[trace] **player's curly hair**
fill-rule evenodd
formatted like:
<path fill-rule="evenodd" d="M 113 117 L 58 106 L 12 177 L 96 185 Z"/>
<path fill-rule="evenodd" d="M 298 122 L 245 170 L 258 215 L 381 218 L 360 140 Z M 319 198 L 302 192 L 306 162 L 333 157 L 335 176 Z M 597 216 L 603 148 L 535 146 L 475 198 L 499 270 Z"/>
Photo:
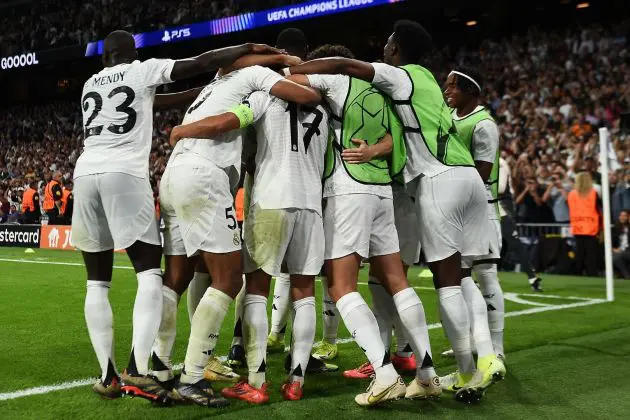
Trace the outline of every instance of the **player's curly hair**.
<path fill-rule="evenodd" d="M 307 57 L 307 61 L 308 61 L 320 58 L 337 57 L 342 57 L 351 59 L 355 59 L 354 55 L 350 49 L 342 45 L 325 44 L 317 48 L 309 53 Z"/>
<path fill-rule="evenodd" d="M 474 96 L 478 96 L 482 93 L 479 88 L 467 78 L 457 75 L 456 83 L 459 89 L 464 92 L 468 93 Z M 453 69 L 467 75 L 476 81 L 479 86 L 483 89 L 483 79 L 481 73 L 475 69 L 470 67 L 458 67 Z"/>

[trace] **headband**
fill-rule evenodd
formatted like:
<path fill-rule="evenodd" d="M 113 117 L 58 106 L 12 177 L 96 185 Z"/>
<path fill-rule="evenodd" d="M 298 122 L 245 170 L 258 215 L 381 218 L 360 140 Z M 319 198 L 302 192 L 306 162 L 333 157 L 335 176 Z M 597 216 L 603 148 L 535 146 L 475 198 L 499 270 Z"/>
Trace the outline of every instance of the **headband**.
<path fill-rule="evenodd" d="M 482 90 L 479 84 L 470 76 L 464 73 L 459 71 L 454 70 L 449 73 L 449 76 L 454 74 L 460 76 L 461 76 L 467 79 L 475 85 L 478 89 L 481 94 L 481 92 Z"/>

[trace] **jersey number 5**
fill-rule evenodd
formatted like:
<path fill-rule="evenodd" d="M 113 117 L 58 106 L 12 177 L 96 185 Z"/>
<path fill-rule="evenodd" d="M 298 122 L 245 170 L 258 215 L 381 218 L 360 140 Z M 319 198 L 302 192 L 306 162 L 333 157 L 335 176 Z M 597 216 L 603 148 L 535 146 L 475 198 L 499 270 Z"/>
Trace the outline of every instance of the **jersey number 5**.
<path fill-rule="evenodd" d="M 307 123 L 302 123 L 303 127 L 307 129 L 304 135 L 303 141 L 305 154 L 307 154 L 310 143 L 315 134 L 319 135 L 320 131 L 319 126 L 323 119 L 323 114 L 319 109 L 306 106 L 301 106 L 300 111 L 306 112 L 314 114 L 313 122 Z M 290 113 L 291 151 L 298 152 L 298 131 L 297 122 L 298 105 L 290 102 L 285 111 Z"/>
<path fill-rule="evenodd" d="M 124 123 L 119 125 L 112 123 L 107 126 L 107 130 L 115 134 L 125 134 L 132 130 L 135 125 L 137 117 L 136 111 L 130 107 L 135 98 L 135 94 L 134 90 L 127 86 L 118 86 L 109 93 L 108 100 L 119 94 L 124 94 L 125 98 L 122 103 L 114 108 L 118 112 L 122 112 L 128 116 Z M 87 112 L 90 106 L 90 98 L 94 103 L 94 107 L 85 124 L 85 138 L 89 137 L 93 135 L 100 135 L 103 129 L 103 125 L 89 126 L 98 115 L 102 109 L 103 103 L 103 99 L 99 93 L 95 92 L 87 92 L 82 99 L 82 107 L 84 112 Z"/>

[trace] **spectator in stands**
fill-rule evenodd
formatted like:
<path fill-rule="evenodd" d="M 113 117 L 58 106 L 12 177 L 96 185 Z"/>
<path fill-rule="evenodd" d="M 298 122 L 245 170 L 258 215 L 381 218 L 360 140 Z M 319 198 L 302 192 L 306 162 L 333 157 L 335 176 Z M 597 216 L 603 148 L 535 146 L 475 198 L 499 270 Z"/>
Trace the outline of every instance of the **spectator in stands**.
<path fill-rule="evenodd" d="M 629 212 L 628 210 L 622 210 L 612 230 L 613 264 L 616 270 L 617 269 L 624 279 L 630 279 L 630 261 Z"/>
<path fill-rule="evenodd" d="M 598 235 L 600 231 L 600 206 L 597 192 L 593 186 L 593 182 L 589 172 L 581 172 L 576 175 L 575 184 L 575 188 L 568 195 L 568 202 L 571 228 L 575 239 L 576 251 L 575 257 L 577 274 L 582 275 L 585 271 L 587 276 L 596 277 L 598 273 L 598 257 L 600 253 L 600 249 L 598 241 Z"/>
<path fill-rule="evenodd" d="M 6 223 L 18 224 L 20 215 L 15 205 L 11 205 L 10 207 L 10 211 L 9 211 Z"/>
<path fill-rule="evenodd" d="M 569 223 L 569 213 L 567 201 L 568 194 L 571 190 L 571 186 L 565 176 L 565 174 L 561 167 L 558 167 L 551 177 L 551 182 L 549 182 L 546 190 L 541 199 L 551 207 L 553 213 L 554 219 L 556 223 Z"/>
<path fill-rule="evenodd" d="M 527 178 L 525 186 L 520 194 L 516 198 L 516 204 L 520 206 L 521 216 L 521 221 L 528 223 L 549 223 L 554 221 L 553 214 L 550 208 L 543 199 L 546 190 L 543 186 L 539 185 L 535 176 L 531 176 Z"/>
<path fill-rule="evenodd" d="M 625 209 L 630 209 L 630 170 L 627 170 L 621 180 L 616 173 L 611 173 L 609 178 L 612 220 L 617 220 L 620 216 L 621 211 Z"/>
<path fill-rule="evenodd" d="M 10 212 L 10 204 L 5 194 L 5 191 L 1 190 L 0 191 L 0 223 L 6 223 L 8 216 Z"/>

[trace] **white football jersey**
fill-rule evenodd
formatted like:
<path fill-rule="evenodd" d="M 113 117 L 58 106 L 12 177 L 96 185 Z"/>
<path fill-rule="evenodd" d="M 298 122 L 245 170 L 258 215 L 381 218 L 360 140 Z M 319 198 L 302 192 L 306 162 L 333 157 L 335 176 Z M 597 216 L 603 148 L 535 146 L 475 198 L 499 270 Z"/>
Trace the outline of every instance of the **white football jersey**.
<path fill-rule="evenodd" d="M 218 115 L 229 111 L 236 106 L 247 96 L 256 91 L 262 91 L 269 92 L 276 83 L 285 78 L 267 68 L 259 66 L 252 66 L 232 72 L 224 76 L 217 77 L 207 86 L 200 93 L 185 114 L 182 124 L 192 123 L 210 116 Z M 228 168 L 234 166 L 240 173 L 243 130 L 235 130 L 219 136 L 215 139 L 200 139 L 188 138 L 180 140 L 174 149 L 170 159 L 182 153 L 194 153 L 210 161 L 220 168 Z"/>
<path fill-rule="evenodd" d="M 120 172 L 143 178 L 148 178 L 149 156 L 152 142 L 153 120 L 153 106 L 155 91 L 158 86 L 172 81 L 170 77 L 175 61 L 168 59 L 150 59 L 143 62 L 137 60 L 128 64 L 121 64 L 106 68 L 89 78 L 84 84 L 81 102 L 85 140 L 83 153 L 77 160 L 74 177 L 100 173 Z"/>
<path fill-rule="evenodd" d="M 269 95 L 262 92 L 254 92 L 247 100 L 253 109 L 260 109 L 265 102 L 269 103 L 266 113 L 255 123 L 257 145 L 256 158 L 256 169 L 251 204 L 257 204 L 264 209 L 279 209 L 288 208 L 309 209 L 318 212 L 321 216 L 322 181 L 329 130 L 328 125 L 328 113 L 323 106 L 310 107 L 287 102 L 278 98 L 273 98 L 269 101 Z"/>

